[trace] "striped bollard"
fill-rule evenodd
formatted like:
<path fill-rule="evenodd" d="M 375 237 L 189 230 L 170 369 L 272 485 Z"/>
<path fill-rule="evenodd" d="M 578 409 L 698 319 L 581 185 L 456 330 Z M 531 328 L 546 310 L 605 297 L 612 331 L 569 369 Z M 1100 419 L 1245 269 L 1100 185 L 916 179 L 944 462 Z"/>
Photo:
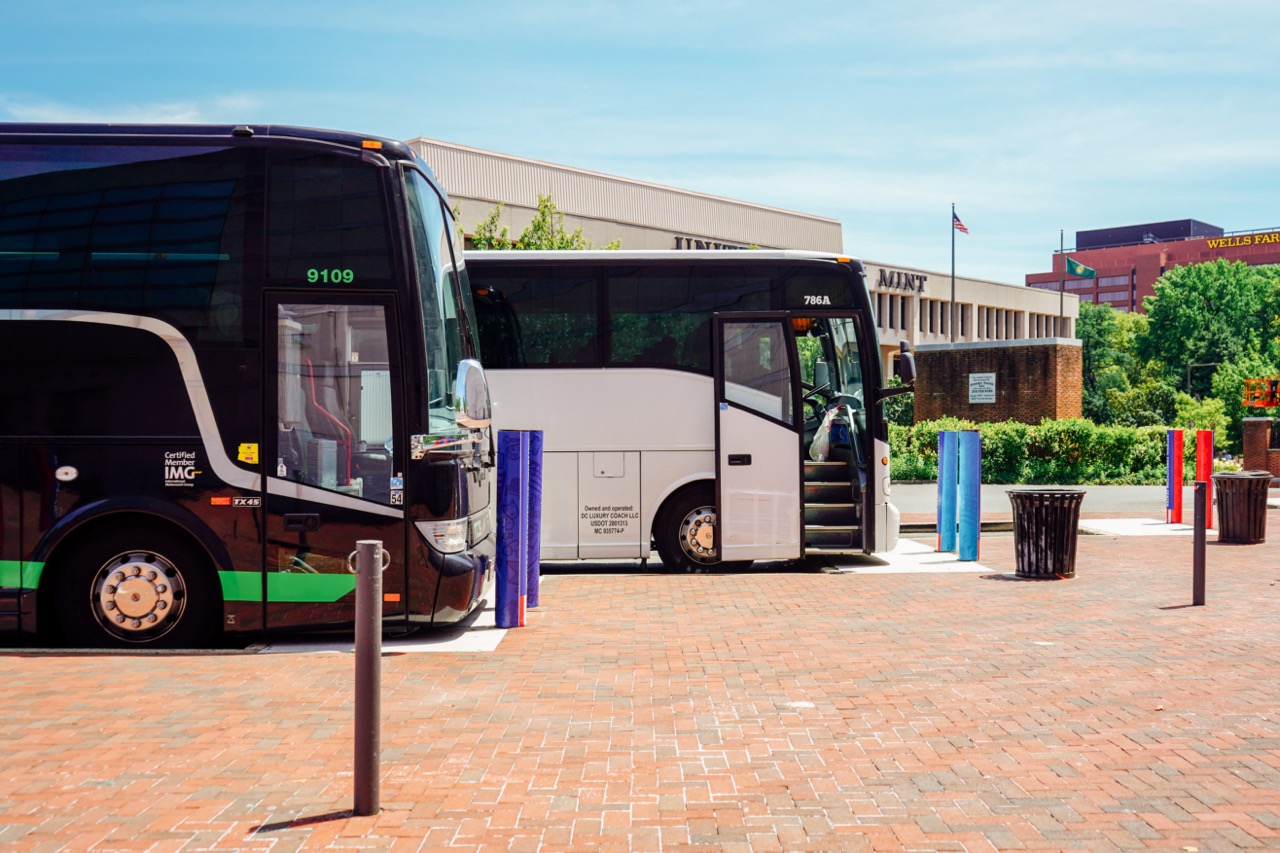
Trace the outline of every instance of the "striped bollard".
<path fill-rule="evenodd" d="M 967 430 L 959 433 L 958 450 L 958 510 L 959 522 L 958 561 L 975 561 L 979 559 L 981 460 L 981 434 L 976 430 Z"/>
<path fill-rule="evenodd" d="M 954 552 L 956 548 L 957 509 L 958 433 L 954 431 L 941 431 L 938 435 L 938 491 L 937 524 L 938 539 L 937 552 Z"/>
<path fill-rule="evenodd" d="M 1167 433 L 1167 447 L 1166 458 L 1167 464 L 1166 523 L 1182 524 L 1182 514 L 1184 447 L 1183 433 L 1182 429 L 1169 429 Z"/>

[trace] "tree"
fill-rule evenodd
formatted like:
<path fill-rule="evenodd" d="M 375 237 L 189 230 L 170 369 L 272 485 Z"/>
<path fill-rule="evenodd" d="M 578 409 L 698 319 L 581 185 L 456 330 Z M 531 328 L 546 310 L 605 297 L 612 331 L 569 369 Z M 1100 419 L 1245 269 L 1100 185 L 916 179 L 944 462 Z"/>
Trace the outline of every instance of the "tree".
<path fill-rule="evenodd" d="M 1251 409 L 1243 405 L 1243 394 L 1244 380 L 1250 378 L 1263 378 L 1280 374 L 1277 363 L 1266 356 L 1258 354 L 1251 354 L 1234 363 L 1223 365 L 1216 370 L 1212 378 L 1212 396 L 1223 403 L 1225 416 L 1228 421 L 1225 432 L 1224 441 L 1218 442 L 1219 446 L 1237 452 L 1241 450 L 1243 441 L 1243 417 L 1267 417 L 1272 411 L 1265 409 Z M 1205 425 L 1199 428 L 1213 428 Z"/>
<path fill-rule="evenodd" d="M 580 250 L 593 248 L 592 244 L 584 238 L 580 227 L 571 232 L 567 231 L 564 224 L 564 214 L 556 207 L 550 195 L 539 194 L 537 210 L 532 220 L 517 239 L 511 240 L 509 227 L 500 223 L 504 205 L 501 201 L 490 212 L 486 218 L 475 227 L 471 246 L 476 249 L 563 249 Z M 602 248 L 619 249 L 620 241 L 615 239 Z"/>
<path fill-rule="evenodd" d="M 1111 424 L 1123 426 L 1152 426 L 1168 424 L 1175 418 L 1178 391 L 1156 371 L 1151 371 L 1129 387 L 1124 389 L 1110 388 L 1105 391 L 1107 406 L 1111 414 Z"/>
<path fill-rule="evenodd" d="M 1140 401 L 1128 402 L 1125 397 L 1139 384 L 1148 383 L 1142 397 L 1165 396 L 1150 385 L 1159 380 L 1159 371 L 1154 377 L 1137 356 L 1139 342 L 1147 332 L 1147 318 L 1143 315 L 1116 311 L 1110 305 L 1082 303 L 1076 327 L 1078 338 L 1082 341 L 1083 401 L 1083 415 L 1098 424 L 1131 423 L 1132 417 L 1122 415 L 1112 408 L 1112 399 L 1119 400 L 1123 409 L 1140 411 L 1147 407 Z"/>
<path fill-rule="evenodd" d="M 1148 332 L 1142 339 L 1141 354 L 1149 359 L 1158 359 L 1165 364 L 1168 372 L 1166 379 L 1200 397 L 1211 388 L 1212 374 L 1205 368 L 1197 366 L 1233 363 L 1262 352 L 1277 330 L 1277 276 L 1246 264 L 1219 259 L 1207 263 L 1179 267 L 1167 272 L 1156 282 L 1153 295 L 1143 301 L 1148 317 Z"/>
<path fill-rule="evenodd" d="M 1111 417 L 1105 393 L 1106 387 L 1126 391 L 1129 384 L 1118 364 L 1119 358 L 1111 342 L 1118 330 L 1115 311 L 1108 305 L 1080 303 L 1075 335 L 1082 343 L 1083 415 L 1097 423 L 1110 423 Z"/>

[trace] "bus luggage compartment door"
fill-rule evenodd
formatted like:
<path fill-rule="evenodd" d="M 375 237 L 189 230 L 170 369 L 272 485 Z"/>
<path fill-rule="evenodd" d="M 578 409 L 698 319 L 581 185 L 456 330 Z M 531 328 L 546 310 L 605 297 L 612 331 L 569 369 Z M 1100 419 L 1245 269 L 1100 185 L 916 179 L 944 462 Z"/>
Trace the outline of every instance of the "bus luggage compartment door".
<path fill-rule="evenodd" d="M 801 437 L 794 350 L 783 316 L 754 315 L 717 316 L 715 327 L 716 442 L 718 535 L 721 557 L 724 561 L 759 559 L 788 559 L 801 557 L 802 514 Z"/>

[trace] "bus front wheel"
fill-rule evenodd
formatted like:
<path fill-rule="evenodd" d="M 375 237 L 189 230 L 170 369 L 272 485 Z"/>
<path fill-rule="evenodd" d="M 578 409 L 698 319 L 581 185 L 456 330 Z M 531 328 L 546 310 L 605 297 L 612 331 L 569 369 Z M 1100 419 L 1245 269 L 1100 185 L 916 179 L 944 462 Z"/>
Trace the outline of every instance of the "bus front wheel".
<path fill-rule="evenodd" d="M 689 572 L 742 569 L 749 566 L 751 561 L 737 561 L 725 562 L 721 560 L 714 490 L 712 484 L 701 484 L 684 489 L 673 496 L 663 505 L 655 521 L 654 539 L 661 560 L 668 569 Z"/>
<path fill-rule="evenodd" d="M 125 527 L 101 531 L 76 544 L 66 558 L 56 584 L 58 620 L 65 639 L 78 646 L 190 648 L 206 645 L 214 638 L 221 598 L 207 560 L 189 540 L 164 530 Z"/>

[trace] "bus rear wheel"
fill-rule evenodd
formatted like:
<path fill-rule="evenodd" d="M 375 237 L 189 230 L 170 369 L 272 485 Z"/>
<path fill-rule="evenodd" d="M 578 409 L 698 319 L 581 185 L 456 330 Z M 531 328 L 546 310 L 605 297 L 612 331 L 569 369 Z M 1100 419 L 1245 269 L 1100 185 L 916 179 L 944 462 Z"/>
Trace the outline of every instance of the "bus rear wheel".
<path fill-rule="evenodd" d="M 751 561 L 721 561 L 720 554 L 714 488 L 709 484 L 699 484 L 677 493 L 664 504 L 655 521 L 654 539 L 659 556 L 666 567 L 673 570 L 694 573 L 712 570 L 733 570 L 748 567 Z"/>
<path fill-rule="evenodd" d="M 189 648 L 207 645 L 214 637 L 221 600 L 207 559 L 187 540 L 170 532 L 145 528 L 106 530 L 77 544 L 67 556 L 56 584 L 59 624 L 66 639 L 75 645 L 94 647 L 126 647 Z"/>

